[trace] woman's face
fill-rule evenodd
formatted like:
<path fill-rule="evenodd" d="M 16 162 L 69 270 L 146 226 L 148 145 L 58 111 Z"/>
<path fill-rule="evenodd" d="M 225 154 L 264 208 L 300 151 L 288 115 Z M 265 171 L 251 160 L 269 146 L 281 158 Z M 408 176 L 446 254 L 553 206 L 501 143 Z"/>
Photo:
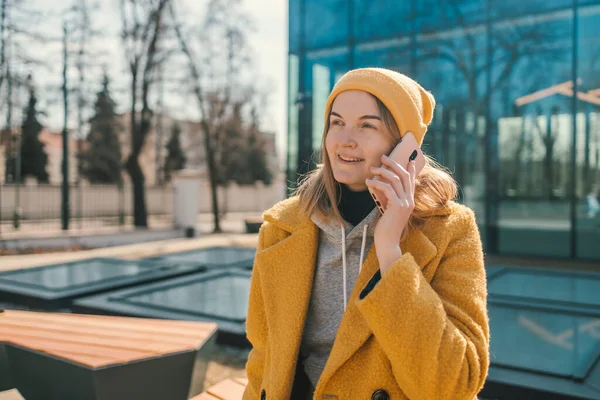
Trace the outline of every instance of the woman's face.
<path fill-rule="evenodd" d="M 383 121 L 375 98 L 367 92 L 355 90 L 341 92 L 334 100 L 329 118 L 329 128 L 326 134 L 325 146 L 334 177 L 337 182 L 346 184 L 351 191 L 360 191 L 368 189 L 365 180 L 374 176 L 370 171 L 370 167 L 378 167 L 382 165 L 381 156 L 390 152 L 393 145 L 393 141 Z"/>

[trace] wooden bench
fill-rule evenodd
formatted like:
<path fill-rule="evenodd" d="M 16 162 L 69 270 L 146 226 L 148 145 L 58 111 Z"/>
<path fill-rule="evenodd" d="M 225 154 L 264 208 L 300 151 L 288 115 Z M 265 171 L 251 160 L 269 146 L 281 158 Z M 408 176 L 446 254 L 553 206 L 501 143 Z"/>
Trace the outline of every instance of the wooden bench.
<path fill-rule="evenodd" d="M 244 378 L 238 378 L 234 379 L 229 379 L 222 381 L 208 389 L 207 391 L 189 400 L 241 400 L 246 386 L 248 384 L 248 380 Z"/>
<path fill-rule="evenodd" d="M 6 310 L 0 313 L 0 391 L 16 387 L 27 400 L 54 398 L 88 398 L 118 400 L 145 399 L 185 399 L 202 391 L 211 350 L 216 336 L 217 324 L 209 323 L 88 315 L 31 312 Z"/>

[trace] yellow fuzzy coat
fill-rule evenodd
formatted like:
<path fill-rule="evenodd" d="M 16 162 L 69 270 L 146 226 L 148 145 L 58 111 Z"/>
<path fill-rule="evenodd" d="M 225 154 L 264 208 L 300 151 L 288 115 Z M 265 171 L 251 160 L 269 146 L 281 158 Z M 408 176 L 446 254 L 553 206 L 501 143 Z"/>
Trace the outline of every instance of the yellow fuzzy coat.
<path fill-rule="evenodd" d="M 484 383 L 489 366 L 489 329 L 486 303 L 487 291 L 481 242 L 473 211 L 462 205 L 452 203 L 446 207 L 433 213 L 424 225 L 410 231 L 408 237 L 400 244 L 403 255 L 392 264 L 372 290 L 361 300 L 358 296 L 379 268 L 375 245 L 369 251 L 352 292 L 332 349 L 315 391 L 314 399 L 367 400 L 378 390 L 386 390 L 391 400 L 409 399 L 414 400 L 474 399 Z M 279 203 L 265 213 L 252 276 L 247 321 L 247 337 L 253 346 L 246 367 L 249 383 L 243 396 L 244 400 L 270 399 L 275 400 L 289 399 L 293 384 L 305 319 L 309 305 L 318 245 L 319 229 L 308 217 L 300 212 L 298 198 L 292 197 Z"/>

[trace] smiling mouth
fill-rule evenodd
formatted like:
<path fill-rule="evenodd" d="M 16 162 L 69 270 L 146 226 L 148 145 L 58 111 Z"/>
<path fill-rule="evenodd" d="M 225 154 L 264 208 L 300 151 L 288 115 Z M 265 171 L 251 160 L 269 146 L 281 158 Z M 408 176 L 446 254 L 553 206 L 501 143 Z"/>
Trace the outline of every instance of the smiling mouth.
<path fill-rule="evenodd" d="M 364 159 L 356 158 L 347 158 L 342 156 L 338 154 L 338 159 L 346 163 L 356 163 L 364 161 Z"/>

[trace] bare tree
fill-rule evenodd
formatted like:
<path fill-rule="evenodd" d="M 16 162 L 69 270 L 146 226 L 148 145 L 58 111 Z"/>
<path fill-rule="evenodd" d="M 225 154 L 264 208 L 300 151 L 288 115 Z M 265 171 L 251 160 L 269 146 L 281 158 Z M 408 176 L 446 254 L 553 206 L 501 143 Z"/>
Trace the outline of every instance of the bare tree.
<path fill-rule="evenodd" d="M 202 48 L 196 53 L 182 22 L 178 21 L 174 7 L 170 8 L 173 17 L 176 36 L 187 63 L 190 75 L 189 82 L 198 107 L 203 138 L 203 145 L 211 191 L 211 201 L 214 220 L 214 232 L 221 232 L 218 196 L 217 190 L 221 149 L 223 145 L 222 138 L 227 122 L 248 96 L 250 84 L 244 84 L 243 69 L 250 63 L 250 50 L 247 40 L 247 35 L 252 26 L 241 6 L 241 0 L 211 0 L 208 5 L 205 19 L 199 32 L 195 32 L 194 42 Z"/>
<path fill-rule="evenodd" d="M 18 123 L 13 117 L 16 109 L 23 109 L 25 105 L 24 98 L 19 94 L 28 89 L 29 81 L 29 69 L 34 66 L 48 66 L 30 52 L 31 44 L 44 44 L 48 42 L 48 38 L 38 32 L 37 28 L 41 15 L 29 7 L 30 1 L 1 0 L 0 7 L 0 113 L 4 113 L 4 124 L 3 134 L 6 147 L 6 177 L 17 181 L 21 181 L 18 167 L 20 163 L 20 151 L 19 136 L 13 130 Z"/>
<path fill-rule="evenodd" d="M 121 37 L 125 52 L 131 77 L 130 88 L 131 103 L 130 112 L 131 150 L 125 165 L 127 171 L 131 178 L 133 186 L 134 216 L 134 225 L 138 227 L 147 227 L 147 214 L 145 198 L 144 174 L 139 164 L 139 157 L 147 135 L 151 128 L 153 112 L 149 104 L 149 94 L 154 82 L 154 73 L 161 60 L 158 51 L 158 43 L 164 32 L 164 13 L 171 0 L 120 0 L 122 26 Z M 138 108 L 141 102 L 141 110 Z"/>
<path fill-rule="evenodd" d="M 40 13 L 28 7 L 30 2 L 26 0 L 17 1 L 11 0 L 0 0 L 0 98 L 5 98 L 0 103 L 0 111 L 8 113 L 7 107 L 9 103 L 7 93 L 3 94 L 2 90 L 7 80 L 12 79 L 12 89 L 20 90 L 26 87 L 27 76 L 29 72 L 23 72 L 23 66 L 48 66 L 43 61 L 29 51 L 30 43 L 41 44 L 47 43 L 49 39 L 37 31 L 37 23 L 41 17 Z M 13 102 L 13 106 L 23 106 L 23 104 L 17 104 Z"/>

